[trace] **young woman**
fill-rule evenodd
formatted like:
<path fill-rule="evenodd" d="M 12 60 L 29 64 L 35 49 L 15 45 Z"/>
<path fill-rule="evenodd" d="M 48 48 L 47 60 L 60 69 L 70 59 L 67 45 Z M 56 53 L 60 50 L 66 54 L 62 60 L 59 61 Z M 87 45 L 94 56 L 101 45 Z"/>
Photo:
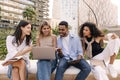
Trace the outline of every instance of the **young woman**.
<path fill-rule="evenodd" d="M 48 22 L 45 21 L 41 24 L 38 35 L 37 36 L 37 41 L 36 42 L 37 46 L 44 47 L 55 47 L 56 49 L 56 42 L 57 44 L 56 40 L 56 36 L 52 34 L 51 33 L 51 27 L 48 23 Z M 40 59 L 39 61 L 38 59 L 37 66 L 37 80 L 50 80 L 51 73 L 52 71 L 52 67 L 53 61 L 48 59 L 47 60 L 45 59 Z"/>
<path fill-rule="evenodd" d="M 8 53 L 6 57 L 5 61 L 8 61 L 13 58 L 16 57 L 22 56 L 23 57 L 19 60 L 12 63 L 10 62 L 6 62 L 8 63 L 3 64 L 3 66 L 9 65 L 8 73 L 8 77 L 13 80 L 26 80 L 27 78 L 27 68 L 26 64 L 29 64 L 29 54 L 32 48 L 31 39 L 31 24 L 26 21 L 22 20 L 21 20 L 16 28 L 16 29 L 13 35 L 11 35 L 7 36 L 6 43 L 6 45 Z"/>
<path fill-rule="evenodd" d="M 114 70 L 113 65 L 114 62 L 119 50 L 120 46 L 120 40 L 118 36 L 114 33 L 111 34 L 109 38 L 111 38 L 111 40 L 109 40 L 106 47 L 104 48 L 102 48 L 101 44 L 103 44 L 103 40 L 108 38 L 108 37 L 103 35 L 103 34 L 97 27 L 94 23 L 88 22 L 86 22 L 80 26 L 79 36 L 81 37 L 83 44 L 83 50 L 86 51 L 86 54 L 89 59 L 104 60 L 105 62 L 107 61 L 109 62 L 108 67 L 108 69 L 112 77 L 115 77 L 113 78 L 117 77 L 117 72 Z M 101 79 L 96 79 L 99 80 Z"/>

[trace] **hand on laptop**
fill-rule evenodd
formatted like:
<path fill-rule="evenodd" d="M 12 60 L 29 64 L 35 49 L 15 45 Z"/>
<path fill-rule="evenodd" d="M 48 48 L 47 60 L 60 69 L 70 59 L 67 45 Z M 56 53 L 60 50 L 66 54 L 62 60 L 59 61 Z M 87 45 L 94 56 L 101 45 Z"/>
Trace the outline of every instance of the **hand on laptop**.
<path fill-rule="evenodd" d="M 59 57 L 62 58 L 64 56 L 62 52 L 62 49 L 61 48 L 57 48 L 58 54 Z"/>

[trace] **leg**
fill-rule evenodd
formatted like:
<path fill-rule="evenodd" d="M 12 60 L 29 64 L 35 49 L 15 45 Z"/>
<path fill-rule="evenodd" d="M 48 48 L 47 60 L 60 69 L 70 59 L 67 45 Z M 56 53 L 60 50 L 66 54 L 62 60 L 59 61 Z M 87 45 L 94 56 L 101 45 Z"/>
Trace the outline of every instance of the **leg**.
<path fill-rule="evenodd" d="M 109 64 L 113 64 L 115 60 L 117 55 L 114 53 L 111 57 L 110 55 L 110 60 Z"/>
<path fill-rule="evenodd" d="M 19 71 L 20 70 L 16 67 L 13 67 L 12 70 L 12 80 L 20 80 Z"/>
<path fill-rule="evenodd" d="M 105 60 L 103 61 L 108 62 L 109 60 L 108 69 L 112 77 L 115 77 L 113 78 L 117 77 L 117 72 L 114 68 L 113 65 L 119 50 L 120 46 L 120 39 L 118 38 L 116 39 L 110 40 L 105 48 L 102 53 L 99 54 L 92 58 L 94 59 L 101 60 Z"/>
<path fill-rule="evenodd" d="M 118 54 L 118 53 L 120 46 L 120 39 L 112 39 L 114 40 L 110 40 L 107 45 L 103 51 L 104 52 L 102 52 L 99 54 L 93 57 L 93 59 L 101 60 L 105 60 L 103 61 L 107 62 L 109 61 L 110 64 L 113 64 L 117 54 Z"/>
<path fill-rule="evenodd" d="M 63 76 L 65 71 L 70 65 L 68 65 L 67 60 L 65 58 L 61 58 L 56 71 L 55 80 L 63 80 Z"/>
<path fill-rule="evenodd" d="M 21 60 L 20 63 L 21 64 L 19 68 L 19 72 L 21 80 L 26 80 L 26 64 L 24 60 Z"/>
<path fill-rule="evenodd" d="M 39 60 L 37 64 L 37 80 L 50 80 L 51 72 L 51 61 L 49 60 Z"/>
<path fill-rule="evenodd" d="M 108 67 L 109 72 L 113 78 L 116 78 L 118 73 L 116 73 L 118 72 L 114 69 L 113 64 L 115 60 L 117 55 L 114 53 L 111 57 L 110 55 L 110 60 L 108 66 Z"/>
<path fill-rule="evenodd" d="M 92 67 L 92 72 L 96 80 L 109 80 L 109 79 L 106 73 L 106 70 L 104 69 L 100 66 L 94 66 L 96 67 Z"/>
<path fill-rule="evenodd" d="M 80 62 L 73 65 L 74 66 L 80 69 L 81 70 L 77 76 L 75 80 L 85 80 L 89 74 L 91 70 L 91 68 L 87 62 L 83 59 L 81 59 Z"/>
<path fill-rule="evenodd" d="M 110 51 L 111 49 L 110 54 L 110 59 L 109 64 L 113 64 L 115 59 L 116 59 L 116 57 L 118 53 L 120 46 L 120 39 L 118 38 L 119 39 L 115 39 L 111 41 L 110 41 L 108 46 L 110 46 Z"/>
<path fill-rule="evenodd" d="M 26 64 L 24 60 L 22 59 L 18 61 L 17 61 L 12 64 L 13 67 L 17 67 L 19 72 L 20 80 L 26 80 Z"/>
<path fill-rule="evenodd" d="M 58 55 L 59 54 L 55 53 L 56 58 L 54 58 L 56 59 L 51 61 L 51 67 L 52 65 L 51 69 L 51 73 L 53 73 L 56 68 L 58 63 L 58 58 L 59 60 Z"/>
<path fill-rule="evenodd" d="M 57 59 L 53 60 L 51 62 L 51 73 L 53 73 L 57 66 Z"/>

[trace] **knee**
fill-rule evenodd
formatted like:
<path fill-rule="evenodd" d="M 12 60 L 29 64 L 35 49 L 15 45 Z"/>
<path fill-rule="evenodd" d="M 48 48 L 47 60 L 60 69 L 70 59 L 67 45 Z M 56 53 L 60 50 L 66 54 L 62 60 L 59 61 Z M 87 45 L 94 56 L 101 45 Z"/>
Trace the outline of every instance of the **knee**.
<path fill-rule="evenodd" d="M 58 69 L 62 69 L 63 67 L 62 63 L 61 65 L 60 63 L 57 67 Z"/>
<path fill-rule="evenodd" d="M 91 71 L 91 67 L 90 66 L 86 68 L 86 70 L 89 74 Z"/>
<path fill-rule="evenodd" d="M 83 70 L 88 73 L 92 72 L 91 71 L 91 67 L 88 65 L 86 65 L 86 66 Z"/>
<path fill-rule="evenodd" d="M 89 64 L 87 65 L 86 66 L 86 70 L 85 68 L 86 72 L 90 73 L 91 72 L 91 68 Z"/>
<path fill-rule="evenodd" d="M 26 64 L 24 60 L 23 59 L 19 61 L 20 68 L 21 67 L 26 67 Z"/>
<path fill-rule="evenodd" d="M 17 67 L 13 67 L 12 72 L 14 72 L 16 75 L 19 71 Z"/>
<path fill-rule="evenodd" d="M 91 72 L 91 68 L 89 64 L 84 60 L 84 59 L 80 61 L 80 63 L 82 66 L 84 71 L 88 72 L 89 74 Z"/>

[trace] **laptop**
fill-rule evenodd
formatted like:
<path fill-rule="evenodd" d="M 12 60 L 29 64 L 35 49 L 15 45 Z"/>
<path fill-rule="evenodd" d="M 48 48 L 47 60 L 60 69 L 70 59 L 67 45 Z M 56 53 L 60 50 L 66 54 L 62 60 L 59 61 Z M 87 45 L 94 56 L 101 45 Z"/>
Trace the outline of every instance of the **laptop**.
<path fill-rule="evenodd" d="M 55 48 L 53 47 L 40 47 L 36 46 L 38 47 L 33 47 L 32 50 L 33 59 L 55 59 Z"/>

